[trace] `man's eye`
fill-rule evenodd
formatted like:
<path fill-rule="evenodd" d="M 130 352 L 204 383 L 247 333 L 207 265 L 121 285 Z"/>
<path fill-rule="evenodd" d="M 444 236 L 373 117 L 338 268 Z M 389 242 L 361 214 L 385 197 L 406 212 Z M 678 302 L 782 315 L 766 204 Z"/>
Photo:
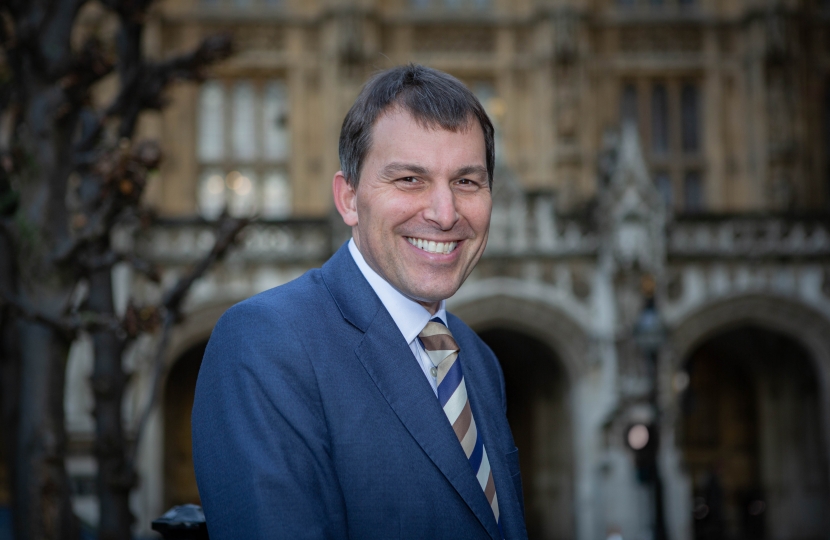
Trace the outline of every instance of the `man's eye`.
<path fill-rule="evenodd" d="M 462 178 L 456 181 L 456 183 L 466 188 L 471 188 L 480 187 L 480 183 L 472 179 L 466 178 Z"/>

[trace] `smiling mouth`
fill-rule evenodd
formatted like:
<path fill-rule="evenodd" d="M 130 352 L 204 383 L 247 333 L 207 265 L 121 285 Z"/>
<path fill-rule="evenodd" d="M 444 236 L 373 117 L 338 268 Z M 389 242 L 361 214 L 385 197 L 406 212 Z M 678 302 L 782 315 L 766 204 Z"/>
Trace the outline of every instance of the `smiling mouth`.
<path fill-rule="evenodd" d="M 450 242 L 436 242 L 417 238 L 407 237 L 407 241 L 414 246 L 429 253 L 448 254 L 455 249 L 458 243 L 454 241 Z"/>

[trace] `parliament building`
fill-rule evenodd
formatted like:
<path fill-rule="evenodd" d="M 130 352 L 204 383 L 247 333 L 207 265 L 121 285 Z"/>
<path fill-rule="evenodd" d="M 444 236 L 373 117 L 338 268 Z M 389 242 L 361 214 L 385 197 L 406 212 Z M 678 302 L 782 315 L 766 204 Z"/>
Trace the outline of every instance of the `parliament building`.
<path fill-rule="evenodd" d="M 830 3 L 826 0 L 161 0 L 146 25 L 145 50 L 158 59 L 193 49 L 207 35 L 231 34 L 235 54 L 211 68 L 203 82 L 174 86 L 166 110 L 142 117 L 140 132 L 161 141 L 165 159 L 146 196 L 162 220 L 135 241 L 143 255 L 164 266 L 167 285 L 214 245 L 213 222 L 223 213 L 255 217 L 230 255 L 192 288 L 185 318 L 172 335 L 163 390 L 139 449 L 139 485 L 133 496 L 137 535 L 150 537 L 149 522 L 173 505 L 199 501 L 191 459 L 190 413 L 201 356 L 217 318 L 234 303 L 321 265 L 348 236 L 331 202 L 331 179 L 339 167 L 337 145 L 342 119 L 368 76 L 378 70 L 412 61 L 447 71 L 465 82 L 481 100 L 496 125 L 497 159 L 490 240 L 482 261 L 447 307 L 470 325 L 499 356 L 508 386 L 508 415 L 520 453 L 528 532 L 538 540 L 816 540 L 829 538 L 830 510 Z M 88 523 L 96 523 L 90 341 L 75 343 L 69 364 L 66 409 L 71 441 L 68 467 L 75 489 L 75 510 Z M 153 341 L 139 341 L 128 360 L 133 373 L 125 414 L 131 419 L 143 408 L 151 384 Z M 118 301 L 158 299 L 161 289 L 120 268 Z M 103 12 L 92 5 L 81 14 L 92 25 Z"/>

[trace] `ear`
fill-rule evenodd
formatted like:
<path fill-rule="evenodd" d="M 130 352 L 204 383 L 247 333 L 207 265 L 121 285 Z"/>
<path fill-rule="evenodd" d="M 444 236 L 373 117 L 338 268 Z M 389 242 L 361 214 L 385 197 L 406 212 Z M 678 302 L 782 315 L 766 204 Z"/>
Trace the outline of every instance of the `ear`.
<path fill-rule="evenodd" d="M 353 227 L 357 225 L 358 221 L 358 217 L 356 203 L 356 189 L 348 183 L 342 171 L 338 171 L 334 176 L 333 181 L 333 193 L 335 206 L 343 219 L 346 225 Z"/>

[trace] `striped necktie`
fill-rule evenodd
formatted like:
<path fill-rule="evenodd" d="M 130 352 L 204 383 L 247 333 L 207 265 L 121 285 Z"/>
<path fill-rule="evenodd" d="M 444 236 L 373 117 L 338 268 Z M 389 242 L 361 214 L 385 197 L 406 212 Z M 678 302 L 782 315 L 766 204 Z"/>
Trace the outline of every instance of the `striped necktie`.
<path fill-rule="evenodd" d="M 482 439 L 478 433 L 472 413 L 460 362 L 457 361 L 459 348 L 451 333 L 440 318 L 434 317 L 418 336 L 433 365 L 431 373 L 437 380 L 437 392 L 440 403 L 468 459 L 474 473 L 490 505 L 500 529 L 499 510 L 494 481 L 486 451 Z"/>

